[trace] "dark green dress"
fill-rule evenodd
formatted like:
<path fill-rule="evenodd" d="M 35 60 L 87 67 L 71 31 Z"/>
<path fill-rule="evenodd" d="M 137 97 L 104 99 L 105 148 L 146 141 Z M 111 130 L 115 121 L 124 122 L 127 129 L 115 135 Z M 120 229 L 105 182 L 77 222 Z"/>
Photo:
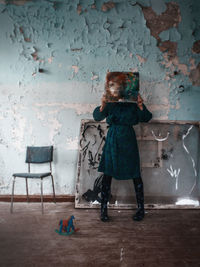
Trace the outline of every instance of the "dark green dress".
<path fill-rule="evenodd" d="M 107 135 L 100 162 L 98 169 L 98 171 L 115 178 L 119 180 L 125 180 L 130 179 L 137 178 L 141 177 L 140 168 L 140 161 L 138 147 L 135 132 L 132 126 L 137 124 L 140 122 L 148 122 L 152 118 L 152 114 L 147 109 L 143 103 L 143 110 L 141 111 L 135 103 L 107 103 L 107 105 L 101 113 L 100 110 L 100 106 L 96 107 L 93 113 L 94 121 L 100 121 L 106 118 L 106 121 L 109 125 L 109 129 Z"/>

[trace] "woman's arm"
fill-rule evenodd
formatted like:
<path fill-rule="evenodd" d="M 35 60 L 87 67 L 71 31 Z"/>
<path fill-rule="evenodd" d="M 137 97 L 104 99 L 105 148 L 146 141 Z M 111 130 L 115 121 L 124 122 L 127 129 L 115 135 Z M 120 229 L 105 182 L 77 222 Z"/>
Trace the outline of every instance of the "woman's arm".
<path fill-rule="evenodd" d="M 139 122 L 147 122 L 151 120 L 152 118 L 152 114 L 146 107 L 143 103 L 143 100 L 140 95 L 138 95 L 137 104 L 138 108 L 137 106 L 137 111 Z"/>
<path fill-rule="evenodd" d="M 93 117 L 95 121 L 100 121 L 104 119 L 108 116 L 108 105 L 107 105 L 105 96 L 103 96 L 101 100 L 101 106 L 96 107 L 94 111 L 93 112 Z"/>
<path fill-rule="evenodd" d="M 147 122 L 151 120 L 152 118 L 152 113 L 148 110 L 144 104 L 142 104 L 142 109 L 143 107 L 142 111 L 140 108 L 137 108 L 137 111 L 139 122 Z"/>
<path fill-rule="evenodd" d="M 106 106 L 101 112 L 100 110 L 101 106 L 97 106 L 94 110 L 93 113 L 93 117 L 95 121 L 99 121 L 103 120 L 108 116 L 108 112 Z"/>

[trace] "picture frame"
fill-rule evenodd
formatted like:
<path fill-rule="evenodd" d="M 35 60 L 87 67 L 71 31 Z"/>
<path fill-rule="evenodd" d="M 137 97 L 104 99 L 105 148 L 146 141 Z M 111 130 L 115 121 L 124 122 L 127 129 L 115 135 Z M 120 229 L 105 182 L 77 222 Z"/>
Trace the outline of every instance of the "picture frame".
<path fill-rule="evenodd" d="M 200 157 L 200 131 L 199 122 L 169 121 L 157 121 L 153 120 L 148 123 L 140 123 L 134 127 L 136 134 L 140 155 L 142 179 L 144 184 L 145 204 L 145 209 L 196 208 L 200 208 L 199 204 L 200 198 L 200 188 L 199 183 L 200 177 L 199 173 Z M 100 190 L 102 175 L 104 174 L 98 172 L 98 167 L 106 137 L 108 126 L 105 122 L 97 122 L 93 120 L 82 120 L 80 129 L 79 146 L 75 200 L 75 208 L 99 208 L 101 199 Z M 131 209 L 137 207 L 136 202 L 134 189 L 132 180 L 117 180 L 113 178 L 111 188 L 111 197 L 108 207 L 115 209 Z"/>

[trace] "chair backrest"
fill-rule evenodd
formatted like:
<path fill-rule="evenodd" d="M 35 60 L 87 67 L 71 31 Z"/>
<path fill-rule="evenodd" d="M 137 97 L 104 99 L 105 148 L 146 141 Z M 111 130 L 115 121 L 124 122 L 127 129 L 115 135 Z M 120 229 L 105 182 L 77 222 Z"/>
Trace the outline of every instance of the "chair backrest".
<path fill-rule="evenodd" d="M 28 145 L 26 152 L 26 163 L 43 163 L 52 162 L 53 160 L 53 146 L 34 147 L 29 146 Z"/>

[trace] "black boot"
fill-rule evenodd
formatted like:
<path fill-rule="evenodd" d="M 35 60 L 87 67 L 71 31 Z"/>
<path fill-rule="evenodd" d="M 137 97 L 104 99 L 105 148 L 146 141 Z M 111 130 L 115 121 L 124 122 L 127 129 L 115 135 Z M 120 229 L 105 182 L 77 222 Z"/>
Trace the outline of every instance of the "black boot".
<path fill-rule="evenodd" d="M 135 189 L 136 197 L 138 208 L 135 215 L 133 216 L 133 220 L 137 221 L 141 221 L 144 217 L 145 216 L 144 205 L 144 198 L 143 187 L 143 183 L 141 178 L 136 178 L 134 179 L 133 180 Z"/>
<path fill-rule="evenodd" d="M 112 177 L 110 176 L 108 176 L 104 174 L 102 181 L 101 196 L 101 219 L 104 223 L 105 222 L 109 221 L 109 218 L 107 212 L 107 203 L 109 199 L 110 193 L 111 183 Z"/>
<path fill-rule="evenodd" d="M 106 222 L 110 220 L 107 213 L 107 204 L 101 204 L 101 221 Z"/>

